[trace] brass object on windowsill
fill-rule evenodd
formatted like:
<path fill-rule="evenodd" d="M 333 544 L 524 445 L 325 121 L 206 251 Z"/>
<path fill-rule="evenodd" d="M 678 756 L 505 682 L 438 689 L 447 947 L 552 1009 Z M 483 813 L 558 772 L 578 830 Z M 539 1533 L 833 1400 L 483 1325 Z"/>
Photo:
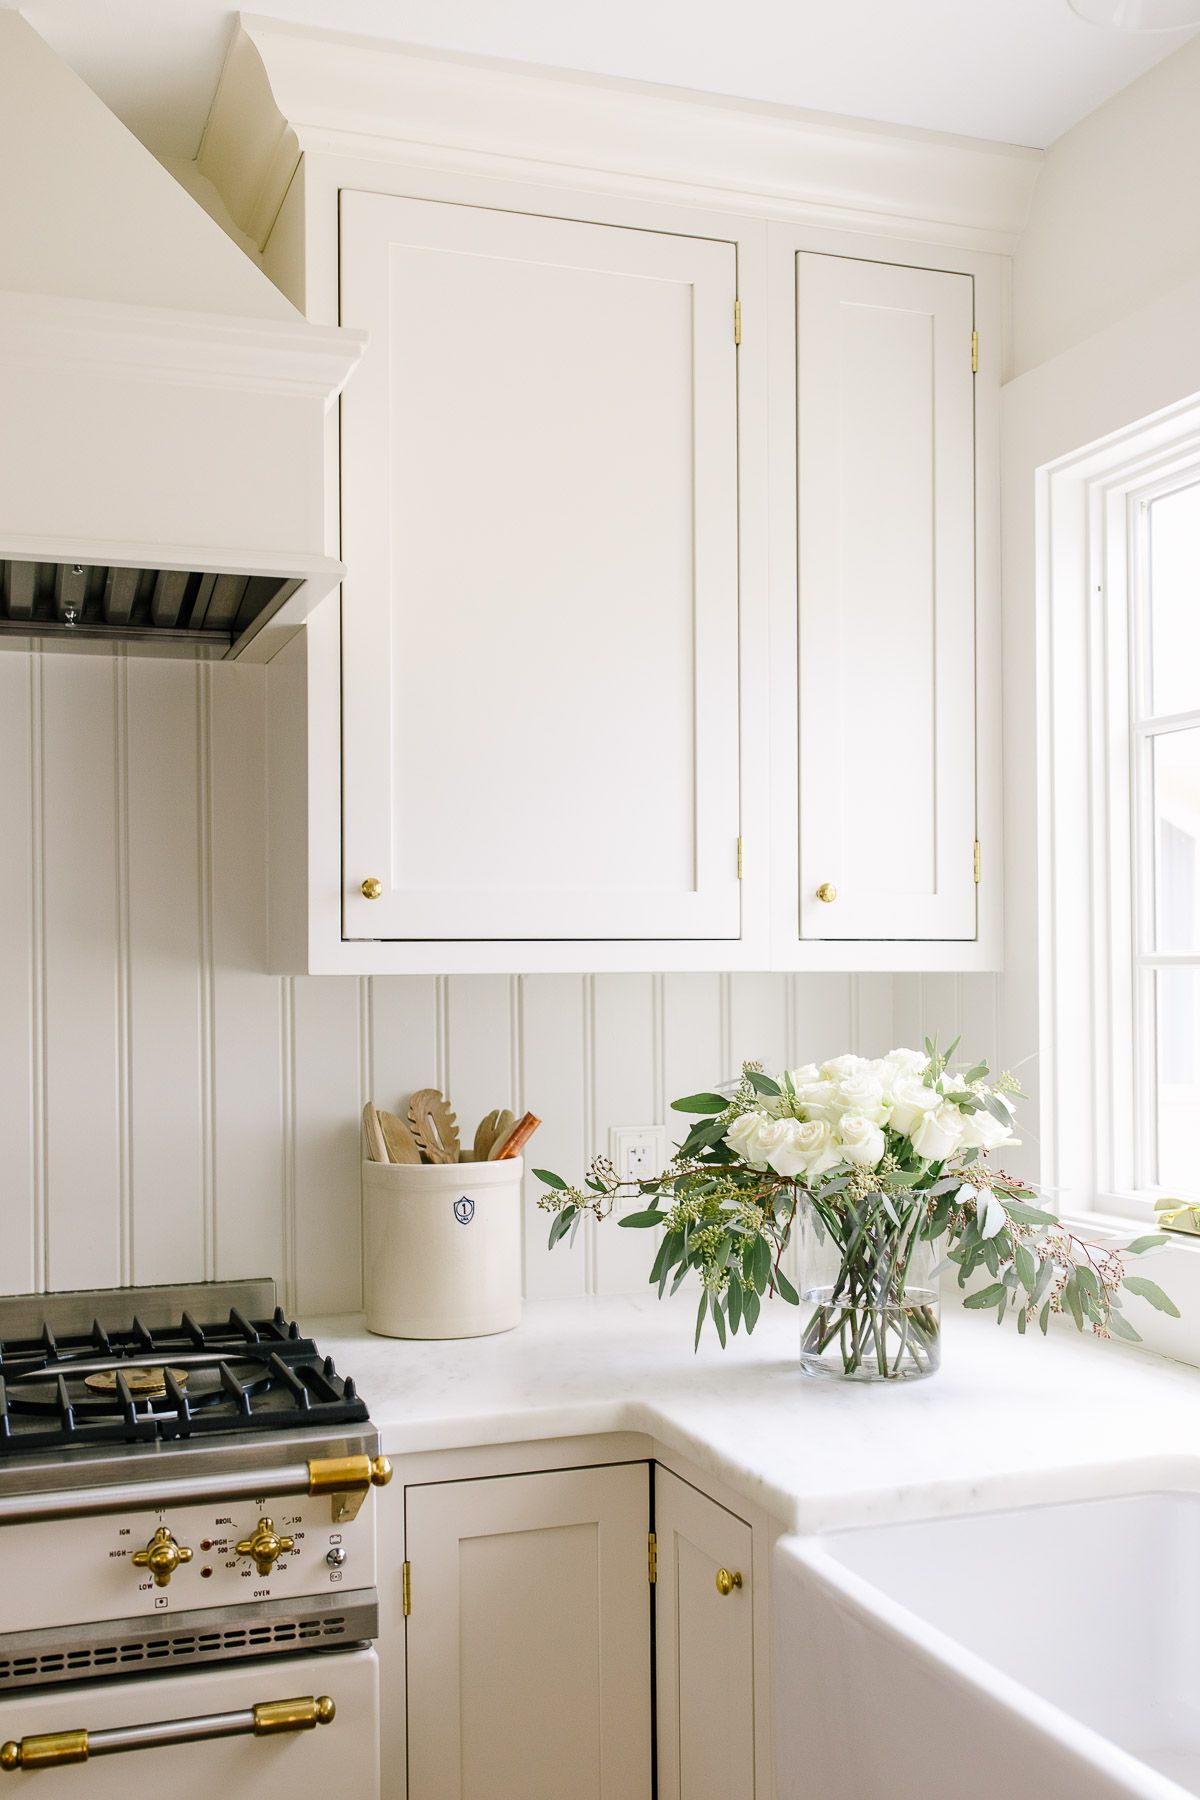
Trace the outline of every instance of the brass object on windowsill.
<path fill-rule="evenodd" d="M 1200 1203 L 1192 1204 L 1172 1196 L 1160 1196 L 1155 1202 L 1156 1223 L 1163 1230 L 1189 1236 L 1200 1236 Z"/>

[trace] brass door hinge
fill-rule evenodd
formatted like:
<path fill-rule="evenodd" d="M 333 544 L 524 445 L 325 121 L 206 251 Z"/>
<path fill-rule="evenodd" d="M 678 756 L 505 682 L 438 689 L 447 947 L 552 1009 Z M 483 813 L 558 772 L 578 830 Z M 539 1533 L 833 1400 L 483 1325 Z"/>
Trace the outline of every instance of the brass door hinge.
<path fill-rule="evenodd" d="M 973 849 L 973 874 L 975 883 L 979 885 L 981 878 L 981 848 L 980 841 L 975 839 Z"/>
<path fill-rule="evenodd" d="M 743 848 L 743 839 L 740 835 L 737 840 L 737 878 L 740 882 L 743 878 L 744 859 Z"/>
<path fill-rule="evenodd" d="M 648 1533 L 648 1578 L 651 1585 L 657 1584 L 657 1542 L 656 1533 L 652 1531 Z"/>
<path fill-rule="evenodd" d="M 740 346 L 742 339 L 742 306 L 740 299 L 734 302 L 734 338 L 735 346 Z"/>
<path fill-rule="evenodd" d="M 979 369 L 979 333 L 973 330 L 971 340 L 971 365 L 973 373 L 977 373 Z"/>
<path fill-rule="evenodd" d="M 411 1564 L 407 1560 L 402 1563 L 402 1606 L 403 1616 L 407 1618 L 411 1612 Z"/>

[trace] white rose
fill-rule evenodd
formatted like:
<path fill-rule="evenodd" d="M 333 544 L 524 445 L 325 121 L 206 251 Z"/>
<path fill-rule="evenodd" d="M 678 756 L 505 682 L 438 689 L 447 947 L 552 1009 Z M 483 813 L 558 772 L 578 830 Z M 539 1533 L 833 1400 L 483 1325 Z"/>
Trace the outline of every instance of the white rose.
<path fill-rule="evenodd" d="M 1014 1145 L 1018 1142 L 1013 1135 L 1011 1128 L 1004 1125 L 984 1109 L 962 1114 L 961 1133 L 961 1142 L 964 1147 L 976 1147 L 985 1151 L 995 1149 L 1003 1145 Z"/>
<path fill-rule="evenodd" d="M 815 1120 L 787 1121 L 791 1128 L 786 1142 L 771 1153 L 768 1160 L 775 1172 L 789 1179 L 799 1177 L 814 1178 L 835 1167 L 840 1160 L 840 1152 L 827 1121 Z"/>
<path fill-rule="evenodd" d="M 910 1137 L 924 1117 L 942 1104 L 940 1095 L 916 1076 L 909 1074 L 899 1078 L 892 1086 L 889 1122 L 893 1130 Z"/>
<path fill-rule="evenodd" d="M 838 1081 L 866 1066 L 866 1059 L 857 1055 L 848 1053 L 830 1060 L 821 1066 L 819 1072 L 824 1079 Z"/>
<path fill-rule="evenodd" d="M 773 1155 L 788 1144 L 795 1121 L 789 1118 L 761 1117 L 752 1144 L 754 1160 L 774 1166 Z"/>
<path fill-rule="evenodd" d="M 826 1080 L 818 1080 L 796 1087 L 796 1102 L 807 1119 L 822 1119 L 832 1123 L 839 1117 L 842 1109 L 838 1103 L 836 1083 Z"/>
<path fill-rule="evenodd" d="M 908 1073 L 922 1072 L 929 1061 L 928 1055 L 923 1051 L 917 1051 L 902 1046 L 889 1051 L 883 1061 Z"/>
<path fill-rule="evenodd" d="M 764 1113 L 753 1111 L 741 1114 L 732 1122 L 725 1136 L 725 1142 L 738 1156 L 747 1161 L 762 1163 L 762 1159 L 757 1148 L 758 1133 L 767 1119 Z"/>
<path fill-rule="evenodd" d="M 933 1111 L 927 1112 L 911 1135 L 912 1146 L 918 1156 L 931 1161 L 942 1161 L 959 1148 L 962 1142 L 962 1124 L 964 1116 L 952 1103 L 943 1102 Z"/>
<path fill-rule="evenodd" d="M 846 1113 L 839 1124 L 843 1159 L 860 1166 L 870 1168 L 876 1167 L 884 1155 L 886 1145 L 883 1131 L 877 1122 L 860 1114 Z"/>
<path fill-rule="evenodd" d="M 816 1064 L 810 1062 L 794 1070 L 790 1071 L 789 1075 L 794 1087 L 798 1089 L 816 1082 L 820 1080 L 820 1072 Z"/>
<path fill-rule="evenodd" d="M 842 1113 L 865 1117 L 876 1124 L 882 1124 L 888 1115 L 881 1084 L 869 1068 L 846 1076 L 838 1083 L 835 1092 L 835 1099 Z"/>

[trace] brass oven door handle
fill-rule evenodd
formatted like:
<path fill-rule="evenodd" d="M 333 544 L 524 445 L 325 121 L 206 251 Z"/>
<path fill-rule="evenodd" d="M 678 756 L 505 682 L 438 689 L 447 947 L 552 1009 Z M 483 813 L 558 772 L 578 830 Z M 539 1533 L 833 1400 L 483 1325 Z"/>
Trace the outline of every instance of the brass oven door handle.
<path fill-rule="evenodd" d="M 0 1771 L 33 1770 L 84 1762 L 94 1757 L 242 1735 L 266 1736 L 311 1729 L 332 1722 L 336 1713 L 335 1702 L 328 1696 L 308 1696 L 257 1704 L 249 1709 L 216 1713 L 156 1723 L 94 1730 L 73 1730 L 32 1736 L 0 1745 Z"/>

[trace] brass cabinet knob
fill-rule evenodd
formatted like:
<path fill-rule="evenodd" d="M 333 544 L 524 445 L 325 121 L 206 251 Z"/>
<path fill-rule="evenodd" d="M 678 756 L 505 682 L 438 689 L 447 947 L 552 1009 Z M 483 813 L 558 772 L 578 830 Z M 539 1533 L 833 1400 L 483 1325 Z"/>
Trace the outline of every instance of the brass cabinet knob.
<path fill-rule="evenodd" d="M 382 882 L 377 878 L 368 878 L 363 880 L 360 891 L 365 899 L 372 900 L 380 898 L 383 892 Z"/>
<path fill-rule="evenodd" d="M 832 883 L 824 882 L 816 890 L 816 896 L 822 903 L 833 903 L 837 897 L 837 889 Z"/>
<path fill-rule="evenodd" d="M 278 1557 L 295 1549 L 294 1539 L 277 1534 L 271 1518 L 262 1517 L 259 1521 L 253 1536 L 236 1543 L 235 1550 L 238 1555 L 253 1558 L 259 1575 L 266 1576 L 270 1574 Z"/>
<path fill-rule="evenodd" d="M 732 1572 L 722 1566 L 717 1572 L 715 1580 L 718 1593 L 724 1597 L 728 1597 L 734 1589 L 741 1589 L 743 1585 L 743 1576 L 739 1571 Z"/>
<path fill-rule="evenodd" d="M 177 1543 L 169 1529 L 160 1526 L 145 1549 L 134 1552 L 131 1560 L 135 1567 L 149 1569 L 156 1586 L 166 1587 L 177 1567 L 193 1560 L 193 1549 Z"/>

